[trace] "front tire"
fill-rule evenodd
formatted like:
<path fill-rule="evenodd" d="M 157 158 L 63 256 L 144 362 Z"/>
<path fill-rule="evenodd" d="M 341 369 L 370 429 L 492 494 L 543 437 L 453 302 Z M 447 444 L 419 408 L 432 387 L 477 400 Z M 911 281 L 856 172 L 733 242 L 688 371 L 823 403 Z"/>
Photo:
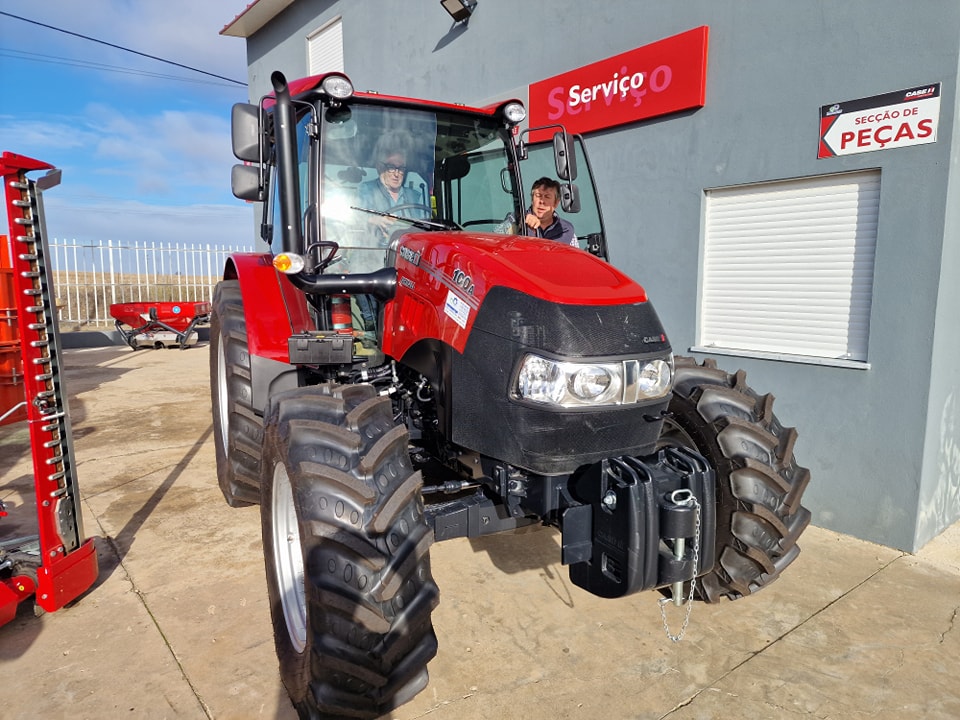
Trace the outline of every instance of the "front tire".
<path fill-rule="evenodd" d="M 238 280 L 224 280 L 217 285 L 214 292 L 210 320 L 210 367 L 214 441 L 218 482 L 225 499 L 232 508 L 259 503 L 260 466 L 263 431 L 262 421 L 253 408 L 252 378 L 248 339 L 241 292 Z"/>
<path fill-rule="evenodd" d="M 809 481 L 809 471 L 796 463 L 793 452 L 797 434 L 795 429 L 783 427 L 772 411 L 773 395 L 759 395 L 746 385 L 743 370 L 731 375 L 719 369 L 711 359 L 699 366 L 693 358 L 677 357 L 674 392 L 661 436 L 660 446 L 677 445 L 693 449 L 705 456 L 715 470 L 717 486 L 717 536 L 714 570 L 697 580 L 698 597 L 713 603 L 724 597 L 735 599 L 751 594 L 772 583 L 799 554 L 797 539 L 810 522 L 810 512 L 800 504 L 802 495 Z"/>
<path fill-rule="evenodd" d="M 408 701 L 427 685 L 427 664 L 438 648 L 430 616 L 439 596 L 430 571 L 429 550 L 434 536 L 424 517 L 420 473 L 413 470 L 408 453 L 408 431 L 394 422 L 390 400 L 379 396 L 370 385 L 344 386 L 329 384 L 289 390 L 274 397 L 267 411 L 261 485 L 261 515 L 268 591 L 281 678 L 301 718 L 375 718 Z"/>

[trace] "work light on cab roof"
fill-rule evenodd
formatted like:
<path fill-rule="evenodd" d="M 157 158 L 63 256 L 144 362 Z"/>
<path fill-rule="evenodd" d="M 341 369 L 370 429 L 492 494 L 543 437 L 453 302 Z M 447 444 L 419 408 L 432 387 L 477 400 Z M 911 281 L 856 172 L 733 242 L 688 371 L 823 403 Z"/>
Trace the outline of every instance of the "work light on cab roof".
<path fill-rule="evenodd" d="M 321 83 L 321 90 L 330 97 L 341 101 L 346 100 L 353 96 L 354 90 L 352 82 L 344 75 L 337 73 L 331 73 L 326 76 Z"/>

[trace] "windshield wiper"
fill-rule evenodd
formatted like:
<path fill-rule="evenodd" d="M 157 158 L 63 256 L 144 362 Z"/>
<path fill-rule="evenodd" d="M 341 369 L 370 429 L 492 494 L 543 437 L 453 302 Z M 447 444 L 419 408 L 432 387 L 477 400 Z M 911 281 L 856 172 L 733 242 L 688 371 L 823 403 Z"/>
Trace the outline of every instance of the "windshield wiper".
<path fill-rule="evenodd" d="M 389 218 L 407 222 L 420 229 L 427 230 L 461 230 L 463 229 L 459 224 L 452 220 L 435 220 L 416 218 L 412 218 L 366 208 L 355 206 L 350 206 L 351 209 Z"/>

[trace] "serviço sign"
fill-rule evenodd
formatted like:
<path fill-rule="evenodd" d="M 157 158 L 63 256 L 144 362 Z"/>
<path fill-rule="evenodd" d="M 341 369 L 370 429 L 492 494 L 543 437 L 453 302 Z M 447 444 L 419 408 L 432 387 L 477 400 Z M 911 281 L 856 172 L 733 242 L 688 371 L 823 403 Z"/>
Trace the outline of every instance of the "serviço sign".
<path fill-rule="evenodd" d="M 532 127 L 562 123 L 570 133 L 583 133 L 703 106 L 705 101 L 706 65 L 709 27 L 702 26 L 530 85 L 529 90 L 530 123 Z"/>
<path fill-rule="evenodd" d="M 870 97 L 822 106 L 820 116 L 820 136 L 818 159 L 936 142 L 940 107 L 940 82 Z"/>

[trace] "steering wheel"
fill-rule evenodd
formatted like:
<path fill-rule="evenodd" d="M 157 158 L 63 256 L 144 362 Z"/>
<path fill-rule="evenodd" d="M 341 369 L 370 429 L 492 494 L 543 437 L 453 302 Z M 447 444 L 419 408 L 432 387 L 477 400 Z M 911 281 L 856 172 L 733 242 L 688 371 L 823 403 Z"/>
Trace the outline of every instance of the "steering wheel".
<path fill-rule="evenodd" d="M 431 218 L 433 211 L 431 207 L 426 205 L 414 203 L 407 203 L 394 206 L 392 206 L 387 213 L 396 215 L 400 211 L 405 210 L 418 209 L 426 211 L 427 215 L 427 218 Z M 418 218 L 410 218 L 414 220 Z"/>

